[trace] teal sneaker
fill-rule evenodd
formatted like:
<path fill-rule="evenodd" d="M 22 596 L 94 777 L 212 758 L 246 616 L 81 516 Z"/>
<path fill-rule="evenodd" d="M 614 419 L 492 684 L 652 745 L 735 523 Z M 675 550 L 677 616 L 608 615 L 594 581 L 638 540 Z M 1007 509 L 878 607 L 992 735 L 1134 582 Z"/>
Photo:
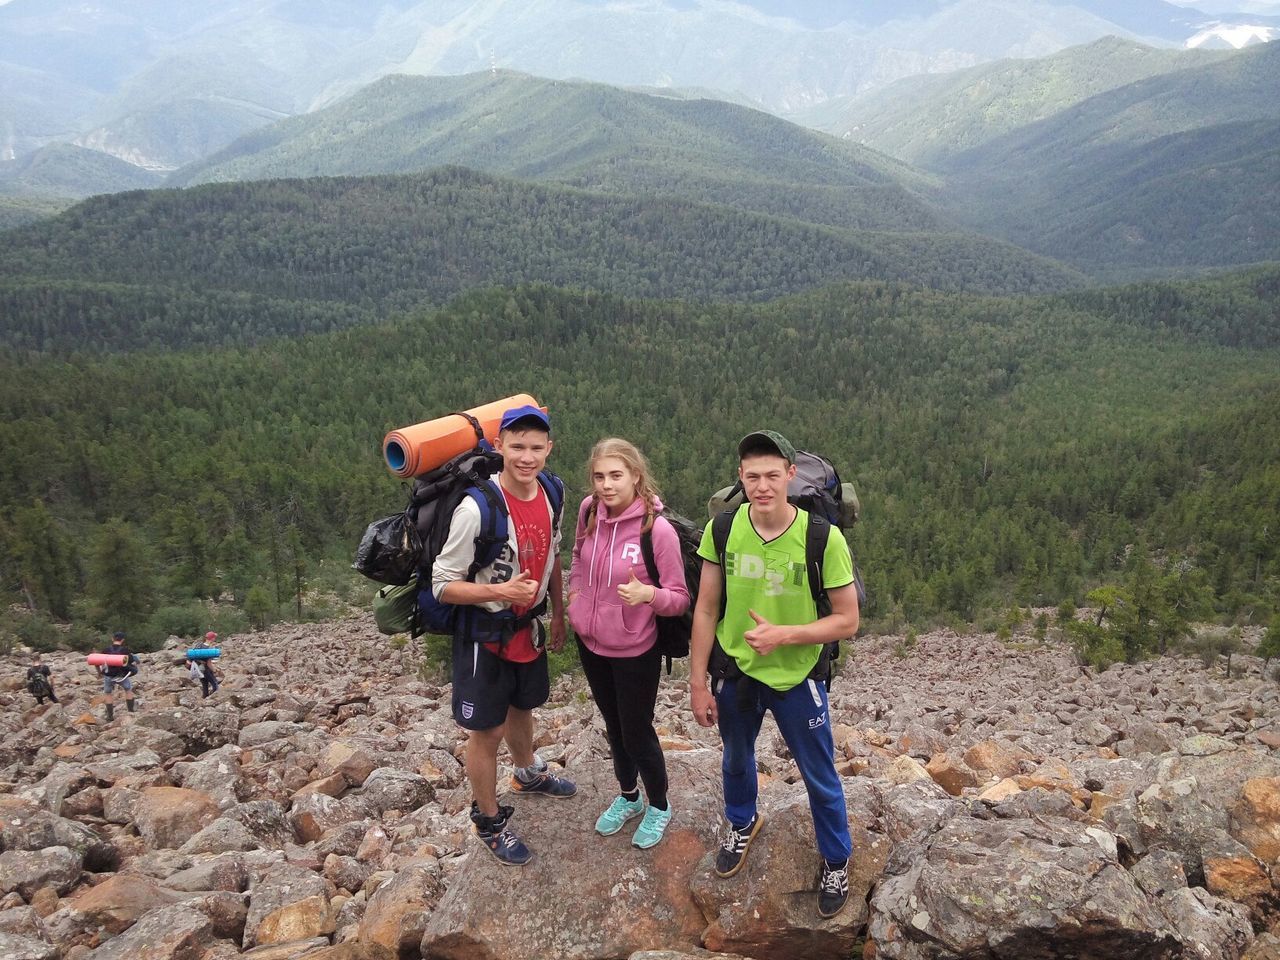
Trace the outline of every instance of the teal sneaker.
<path fill-rule="evenodd" d="M 663 838 L 665 830 L 673 815 L 673 809 L 668 802 L 668 808 L 662 811 L 650 805 L 633 837 L 632 845 L 640 849 L 647 849 L 656 845 Z"/>
<path fill-rule="evenodd" d="M 596 832 L 603 836 L 610 836 L 619 832 L 626 823 L 645 812 L 645 802 L 642 796 L 633 802 L 620 795 L 614 799 L 610 806 L 603 812 L 597 820 L 595 826 Z"/>

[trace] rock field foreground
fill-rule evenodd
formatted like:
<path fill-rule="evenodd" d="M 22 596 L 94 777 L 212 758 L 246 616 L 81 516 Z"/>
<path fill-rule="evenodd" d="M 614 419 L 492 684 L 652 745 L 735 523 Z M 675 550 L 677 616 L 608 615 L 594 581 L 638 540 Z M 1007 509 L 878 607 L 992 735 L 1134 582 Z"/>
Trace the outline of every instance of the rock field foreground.
<path fill-rule="evenodd" d="M 450 718 L 448 685 L 420 674 L 413 646 L 397 652 L 365 616 L 223 639 L 223 689 L 205 701 L 182 667 L 182 641 L 142 658 L 137 711 L 106 722 L 94 672 L 75 653 L 49 655 L 61 704 L 37 707 L 23 686 L 26 660 L 16 653 L 0 664 L 0 959 L 9 960 L 384 960 L 421 957 L 460 960 L 671 960 L 733 956 L 770 960 L 978 958 L 1278 959 L 1280 934 L 1280 684 L 1262 679 L 1260 660 L 1237 656 L 1234 679 L 1189 659 L 1167 658 L 1093 674 L 1057 645 L 1002 644 L 989 635 L 925 634 L 909 651 L 894 637 L 859 639 L 831 693 L 831 716 L 855 844 L 849 905 L 837 918 L 820 922 L 813 898 L 818 865 L 804 790 L 777 731 L 768 720 L 758 745 L 764 827 L 741 874 L 722 881 L 710 869 L 720 818 L 718 737 L 692 722 L 684 680 L 664 677 L 658 712 L 677 812 L 664 842 L 643 853 L 629 846 L 629 831 L 603 839 L 591 827 L 616 790 L 601 724 L 581 678 L 562 677 L 538 719 L 538 752 L 580 785 L 574 799 L 516 797 L 513 826 L 536 853 L 526 868 L 502 867 L 470 836 L 460 734 Z"/>

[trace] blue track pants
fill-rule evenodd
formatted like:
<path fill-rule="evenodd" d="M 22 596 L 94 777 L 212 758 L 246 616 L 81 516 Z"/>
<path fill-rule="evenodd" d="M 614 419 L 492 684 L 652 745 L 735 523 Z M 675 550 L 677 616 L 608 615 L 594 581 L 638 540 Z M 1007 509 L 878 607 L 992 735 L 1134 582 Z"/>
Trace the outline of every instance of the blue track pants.
<path fill-rule="evenodd" d="M 810 679 L 783 693 L 752 683 L 760 692 L 746 709 L 739 708 L 737 693 L 738 679 L 719 682 L 716 697 L 723 750 L 722 771 L 726 818 L 738 828 L 749 823 L 756 812 L 758 790 L 755 745 L 766 709 L 771 711 L 805 783 L 814 823 L 817 849 L 824 858 L 835 863 L 847 859 L 852 852 L 843 787 L 834 766 L 834 745 L 824 684 Z"/>

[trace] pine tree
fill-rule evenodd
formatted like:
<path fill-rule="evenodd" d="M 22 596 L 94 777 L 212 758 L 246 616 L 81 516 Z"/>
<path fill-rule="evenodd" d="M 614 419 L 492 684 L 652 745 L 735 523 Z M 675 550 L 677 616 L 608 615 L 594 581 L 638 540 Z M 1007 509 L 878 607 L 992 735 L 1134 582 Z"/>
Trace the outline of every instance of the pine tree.
<path fill-rule="evenodd" d="M 154 606 L 155 571 L 150 548 L 131 524 L 117 518 L 109 521 L 100 529 L 91 553 L 86 591 L 92 606 L 91 617 L 99 626 L 110 629 L 120 629 L 139 624 L 150 614 Z"/>

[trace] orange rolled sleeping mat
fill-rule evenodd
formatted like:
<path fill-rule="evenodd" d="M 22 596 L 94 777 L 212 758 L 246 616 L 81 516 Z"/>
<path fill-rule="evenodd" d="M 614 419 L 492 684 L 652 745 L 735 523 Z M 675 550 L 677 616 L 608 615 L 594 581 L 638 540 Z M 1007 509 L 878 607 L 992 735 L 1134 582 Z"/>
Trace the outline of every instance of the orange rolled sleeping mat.
<path fill-rule="evenodd" d="M 475 447 L 479 441 L 475 427 L 462 415 L 455 413 L 391 431 L 384 438 L 382 447 L 385 461 L 390 471 L 401 478 L 413 477 L 435 469 L 457 455 Z M 520 394 L 464 411 L 479 422 L 485 439 L 492 443 L 496 439 L 502 416 L 507 410 L 524 405 L 539 405 L 535 398 L 526 394 Z"/>

